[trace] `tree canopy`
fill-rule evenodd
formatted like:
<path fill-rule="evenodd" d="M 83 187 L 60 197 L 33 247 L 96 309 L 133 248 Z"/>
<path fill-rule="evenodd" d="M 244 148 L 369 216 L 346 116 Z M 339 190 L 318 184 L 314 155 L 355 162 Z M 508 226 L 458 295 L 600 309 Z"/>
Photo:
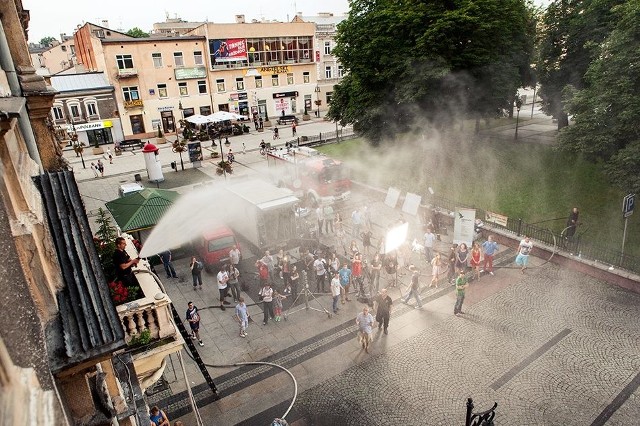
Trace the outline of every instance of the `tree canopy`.
<path fill-rule="evenodd" d="M 589 67 L 585 75 L 585 88 L 581 90 L 564 90 L 568 110 L 573 116 L 574 125 L 565 128 L 560 132 L 558 140 L 561 147 L 568 150 L 585 153 L 592 158 L 607 161 L 606 169 L 611 179 L 624 190 L 640 192 L 640 127 L 637 120 L 640 115 L 640 42 L 640 1 L 631 1 L 615 7 L 612 12 L 612 18 L 615 24 L 610 34 L 603 42 L 598 56 Z"/>
<path fill-rule="evenodd" d="M 137 38 L 145 38 L 150 36 L 149 33 L 145 32 L 138 27 L 135 27 L 128 30 L 126 34 L 132 37 Z"/>
<path fill-rule="evenodd" d="M 596 58 L 601 44 L 611 31 L 616 20 L 611 11 L 612 7 L 625 2 L 625 0 L 555 0 L 546 8 L 540 27 L 540 36 L 538 41 L 539 57 L 537 68 L 538 79 L 541 85 L 542 110 L 557 119 L 559 128 L 568 126 L 568 119 L 562 93 L 567 84 L 581 90 L 586 84 L 584 76 L 592 60 Z"/>
<path fill-rule="evenodd" d="M 343 123 L 353 123 L 355 128 L 375 143 L 390 132 L 404 131 L 417 120 L 425 118 L 440 126 L 447 126 L 454 117 L 487 117 L 495 114 L 498 109 L 511 105 L 517 90 L 527 78 L 533 44 L 535 27 L 532 10 L 523 0 L 350 0 L 350 16 L 339 25 L 334 52 L 348 73 L 335 88 L 328 116 Z"/>
<path fill-rule="evenodd" d="M 47 37 L 43 37 L 39 42 L 39 43 L 41 46 L 50 47 L 55 40 L 56 42 L 56 38 L 49 36 L 45 36 Z"/>

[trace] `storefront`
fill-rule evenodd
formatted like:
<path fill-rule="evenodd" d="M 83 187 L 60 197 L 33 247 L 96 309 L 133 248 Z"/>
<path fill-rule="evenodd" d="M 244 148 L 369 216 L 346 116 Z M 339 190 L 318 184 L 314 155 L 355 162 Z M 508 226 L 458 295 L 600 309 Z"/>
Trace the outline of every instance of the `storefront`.
<path fill-rule="evenodd" d="M 292 91 L 290 92 L 282 92 L 273 94 L 274 104 L 274 108 L 278 116 L 283 115 L 295 114 L 297 110 L 297 103 L 298 91 Z"/>
<path fill-rule="evenodd" d="M 112 120 L 104 120 L 102 121 L 78 124 L 74 125 L 67 125 L 67 131 L 71 133 L 75 132 L 78 136 L 78 140 L 86 143 L 90 146 L 95 146 L 96 143 L 100 145 L 113 143 L 113 136 L 112 132 L 113 124 Z"/>
<path fill-rule="evenodd" d="M 160 112 L 161 120 L 161 127 L 164 133 L 174 133 L 176 130 L 175 124 L 176 120 L 173 113 L 174 106 L 166 106 L 164 107 L 159 107 L 158 110 Z"/>

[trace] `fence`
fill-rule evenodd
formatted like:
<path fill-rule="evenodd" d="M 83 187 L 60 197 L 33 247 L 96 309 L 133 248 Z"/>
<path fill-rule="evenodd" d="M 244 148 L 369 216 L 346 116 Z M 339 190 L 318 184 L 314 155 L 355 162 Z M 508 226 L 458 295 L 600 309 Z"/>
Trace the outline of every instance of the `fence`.
<path fill-rule="evenodd" d="M 580 258 L 620 268 L 640 274 L 640 258 L 626 254 L 583 240 L 579 235 L 569 238 L 554 232 L 549 229 L 524 222 L 520 219 L 509 218 L 505 226 L 492 222 L 492 226 L 512 233 L 518 236 L 527 235 L 532 239 L 550 246 L 555 246 Z M 429 196 L 430 203 L 435 209 L 454 212 L 456 207 L 471 208 L 476 209 L 476 217 L 482 219 L 486 218 L 486 210 L 437 196 Z"/>
<path fill-rule="evenodd" d="M 322 132 L 317 135 L 309 136 L 305 136 L 298 138 L 298 146 L 314 146 L 339 139 L 339 140 L 355 138 L 357 136 L 351 127 L 347 127 L 345 128 L 339 129 L 336 131 Z"/>

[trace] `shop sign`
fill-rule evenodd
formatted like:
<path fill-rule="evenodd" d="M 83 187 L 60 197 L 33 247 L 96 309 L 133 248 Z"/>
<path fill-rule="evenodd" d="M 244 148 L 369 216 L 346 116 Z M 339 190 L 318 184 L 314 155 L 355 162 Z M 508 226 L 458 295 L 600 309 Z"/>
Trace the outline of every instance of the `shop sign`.
<path fill-rule="evenodd" d="M 176 80 L 180 80 L 202 78 L 206 78 L 206 74 L 207 72 L 205 67 L 193 67 L 191 68 L 178 68 L 174 69 L 175 77 Z"/>
<path fill-rule="evenodd" d="M 109 128 L 113 127 L 113 123 L 109 119 L 104 121 L 87 123 L 78 124 L 73 126 L 67 124 L 67 131 L 72 132 L 75 130 L 75 132 L 92 130 L 104 128 Z"/>
<path fill-rule="evenodd" d="M 238 94 L 238 100 L 247 100 L 248 98 L 248 96 L 246 92 L 241 92 L 239 93 Z"/>
<path fill-rule="evenodd" d="M 298 91 L 292 91 L 290 92 L 286 92 L 274 93 L 273 96 L 274 99 L 283 98 L 298 97 L 299 94 Z"/>
<path fill-rule="evenodd" d="M 289 66 L 266 66 L 264 67 L 260 67 L 259 71 L 262 75 L 263 73 L 267 74 L 276 74 L 287 73 L 291 72 L 291 67 Z"/>
<path fill-rule="evenodd" d="M 125 101 L 124 104 L 124 108 L 130 109 L 129 108 L 143 107 L 143 101 L 140 99 L 136 99 L 138 100 Z"/>
<path fill-rule="evenodd" d="M 171 111 L 175 108 L 172 106 L 162 106 L 164 107 L 160 107 L 156 108 L 161 112 Z"/>

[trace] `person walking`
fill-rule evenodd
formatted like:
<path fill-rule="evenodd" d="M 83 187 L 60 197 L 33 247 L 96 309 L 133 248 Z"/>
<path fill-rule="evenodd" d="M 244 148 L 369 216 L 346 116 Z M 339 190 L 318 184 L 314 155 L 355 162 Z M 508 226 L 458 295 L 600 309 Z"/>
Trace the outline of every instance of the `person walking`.
<path fill-rule="evenodd" d="M 240 327 L 240 332 L 239 336 L 243 338 L 247 337 L 248 319 L 248 311 L 243 297 L 239 297 L 238 303 L 235 307 L 235 315 Z"/>
<path fill-rule="evenodd" d="M 104 177 L 104 165 L 100 159 L 98 159 L 96 165 L 97 170 L 100 172 L 101 177 Z"/>
<path fill-rule="evenodd" d="M 456 298 L 456 302 L 454 306 L 454 315 L 458 316 L 465 313 L 462 311 L 462 307 L 465 296 L 465 291 L 468 286 L 467 280 L 465 276 L 463 271 L 460 271 L 458 277 L 455 282 Z"/>
<path fill-rule="evenodd" d="M 260 291 L 259 296 L 263 302 L 263 325 L 267 325 L 270 318 L 272 319 L 274 318 L 273 303 L 273 290 L 269 282 L 266 282 Z"/>
<path fill-rule="evenodd" d="M 203 263 L 197 260 L 196 256 L 193 256 L 190 263 L 190 268 L 192 276 L 193 284 L 193 289 L 195 290 L 199 283 L 199 288 L 202 289 L 202 271 L 204 267 Z"/>
<path fill-rule="evenodd" d="M 379 254 L 376 253 L 371 263 L 371 282 L 375 287 L 377 293 L 379 291 L 379 287 L 380 277 L 382 266 L 382 262 Z"/>
<path fill-rule="evenodd" d="M 334 314 L 337 314 L 339 309 L 338 306 L 338 302 L 342 293 L 342 287 L 340 283 L 340 277 L 339 272 L 335 272 L 331 281 L 331 292 L 333 300 L 332 308 Z"/>
<path fill-rule="evenodd" d="M 220 309 L 223 311 L 226 310 L 225 305 L 231 303 L 225 300 L 227 296 L 229 276 L 223 265 L 217 275 L 217 284 L 219 292 Z"/>
<path fill-rule="evenodd" d="M 286 296 L 281 294 L 276 290 L 274 290 L 273 295 L 274 320 L 274 321 L 278 322 L 281 320 L 282 314 L 283 304 L 283 300 L 287 298 Z"/>
<path fill-rule="evenodd" d="M 362 312 L 357 315 L 356 320 L 356 324 L 358 328 L 358 336 L 359 342 L 362 346 L 366 353 L 369 353 L 368 348 L 372 340 L 372 329 L 374 322 L 374 318 L 369 312 L 368 306 L 364 306 Z"/>
<path fill-rule="evenodd" d="M 279 130 L 277 126 L 275 127 L 274 128 L 274 132 L 273 137 L 274 141 L 275 139 L 279 139 L 280 138 L 279 135 Z"/>
<path fill-rule="evenodd" d="M 483 268 L 480 272 L 487 271 L 490 275 L 494 276 L 493 267 L 493 259 L 495 254 L 498 250 L 498 244 L 493 240 L 493 236 L 489 234 L 487 241 L 482 243 L 483 255 L 484 255 Z"/>
<path fill-rule="evenodd" d="M 412 264 L 409 268 L 412 272 L 412 274 L 409 291 L 406 296 L 402 299 L 403 303 L 408 304 L 409 299 L 413 296 L 416 300 L 416 304 L 415 308 L 419 310 L 422 306 L 418 290 L 419 290 L 419 272 Z"/>
<path fill-rule="evenodd" d="M 172 254 L 170 250 L 163 251 L 159 255 L 164 267 L 168 279 L 169 278 L 178 278 L 177 274 L 174 267 L 172 263 Z"/>
<path fill-rule="evenodd" d="M 191 331 L 191 339 L 197 339 L 200 346 L 204 346 L 201 338 L 199 333 L 200 321 L 200 316 L 198 312 L 198 308 L 190 301 L 188 304 L 188 308 L 185 315 L 186 319 L 189 323 Z"/>
<path fill-rule="evenodd" d="M 388 329 L 392 305 L 392 301 L 391 297 L 387 293 L 387 289 L 383 288 L 379 293 L 376 298 L 374 302 L 376 311 L 376 320 L 378 323 L 378 329 L 384 328 L 383 330 L 384 334 L 388 334 Z"/>
<path fill-rule="evenodd" d="M 98 178 L 98 174 L 99 172 L 95 163 L 91 162 L 90 167 L 91 170 L 94 174 L 94 178 Z"/>
<path fill-rule="evenodd" d="M 525 238 L 520 242 L 518 250 L 518 254 L 515 260 L 516 265 L 521 266 L 521 273 L 524 274 L 524 272 L 527 267 L 529 255 L 533 247 L 533 243 L 531 241 L 529 236 L 525 236 Z"/>
<path fill-rule="evenodd" d="M 295 137 L 297 133 L 297 126 L 295 122 L 295 120 L 292 124 L 291 129 L 292 127 L 292 136 Z"/>
<path fill-rule="evenodd" d="M 457 259 L 457 254 L 456 252 L 458 245 L 454 243 L 451 247 L 450 250 L 448 258 L 448 279 L 450 279 L 451 284 L 454 284 L 455 282 L 456 275 L 456 271 L 455 267 Z"/>
<path fill-rule="evenodd" d="M 107 157 L 109 160 L 110 164 L 113 164 L 113 160 L 112 153 L 109 146 L 108 148 L 107 146 Z"/>

